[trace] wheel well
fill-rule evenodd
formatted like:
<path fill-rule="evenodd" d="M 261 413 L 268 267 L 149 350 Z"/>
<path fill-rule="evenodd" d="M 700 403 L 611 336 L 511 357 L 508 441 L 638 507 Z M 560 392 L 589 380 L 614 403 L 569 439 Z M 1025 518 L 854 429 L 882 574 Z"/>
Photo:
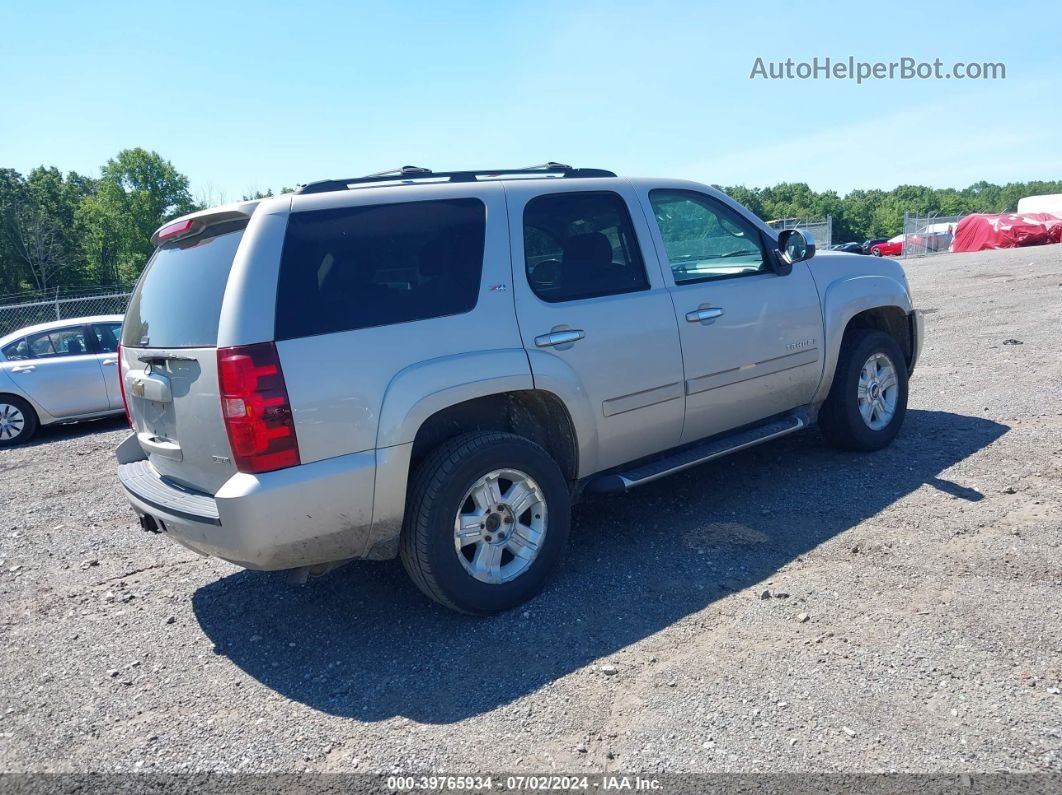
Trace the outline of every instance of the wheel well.
<path fill-rule="evenodd" d="M 35 406 L 26 398 L 15 393 L 0 392 L 0 403 L 6 399 L 14 399 L 22 403 L 28 410 L 32 414 L 32 418 L 37 427 L 41 426 L 40 416 Z"/>
<path fill-rule="evenodd" d="M 524 390 L 490 395 L 456 404 L 440 411 L 428 418 L 419 428 L 413 443 L 411 467 L 413 467 L 429 452 L 445 440 L 468 431 L 493 430 L 513 433 L 524 437 L 543 447 L 555 460 L 568 480 L 575 481 L 578 470 L 578 447 L 573 422 L 563 402 L 554 394 L 539 390 Z"/>
<path fill-rule="evenodd" d="M 896 341 L 904 355 L 906 363 L 909 369 L 913 361 L 912 334 L 908 315 L 898 306 L 885 306 L 866 310 L 854 316 L 848 323 L 845 330 L 845 338 L 855 329 L 871 329 L 883 331 L 891 335 Z"/>
<path fill-rule="evenodd" d="M 36 409 L 30 401 L 24 397 L 15 393 L 9 393 L 0 391 L 0 400 L 7 398 L 13 398 L 19 400 L 31 409 L 36 416 Z"/>

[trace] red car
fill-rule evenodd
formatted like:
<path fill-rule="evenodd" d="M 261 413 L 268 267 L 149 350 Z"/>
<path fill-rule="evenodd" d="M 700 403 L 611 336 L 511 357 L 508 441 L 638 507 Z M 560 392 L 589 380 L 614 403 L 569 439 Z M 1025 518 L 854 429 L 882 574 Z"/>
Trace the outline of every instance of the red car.
<path fill-rule="evenodd" d="M 909 235 L 906 244 L 908 248 L 908 254 L 918 254 L 933 253 L 948 250 L 953 240 L 953 235 L 947 232 L 924 232 Z"/>
<path fill-rule="evenodd" d="M 904 235 L 900 234 L 883 242 L 874 244 L 870 249 L 870 253 L 875 256 L 901 256 L 903 252 L 903 247 Z"/>

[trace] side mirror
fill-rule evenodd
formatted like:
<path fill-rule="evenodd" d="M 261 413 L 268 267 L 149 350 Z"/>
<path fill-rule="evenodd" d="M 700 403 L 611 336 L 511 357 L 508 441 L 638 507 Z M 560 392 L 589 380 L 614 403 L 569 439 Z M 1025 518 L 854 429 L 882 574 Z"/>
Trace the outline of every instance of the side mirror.
<path fill-rule="evenodd" d="M 787 229 L 779 233 L 778 240 L 778 248 L 781 261 L 786 265 L 790 266 L 796 263 L 810 259 L 815 255 L 816 249 L 813 237 L 809 231 L 794 229 Z"/>

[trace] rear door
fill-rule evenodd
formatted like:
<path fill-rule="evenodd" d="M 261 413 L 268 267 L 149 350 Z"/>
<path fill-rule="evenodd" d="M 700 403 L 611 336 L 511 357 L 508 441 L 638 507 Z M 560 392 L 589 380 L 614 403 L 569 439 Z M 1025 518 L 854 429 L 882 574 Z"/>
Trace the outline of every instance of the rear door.
<path fill-rule="evenodd" d="M 89 349 L 90 343 L 87 326 L 75 325 L 27 336 L 26 340 L 28 357 L 4 364 L 4 368 L 14 383 L 49 414 L 62 419 L 109 411 L 109 402 L 104 379 L 95 354 Z"/>
<path fill-rule="evenodd" d="M 537 384 L 557 373 L 565 373 L 574 388 L 569 398 L 588 399 L 595 419 L 598 442 L 596 469 L 605 469 L 679 444 L 683 418 L 682 365 L 677 328 L 670 298 L 657 267 L 645 268 L 654 256 L 643 216 L 629 213 L 632 195 L 624 183 L 609 181 L 604 189 L 571 189 L 542 194 L 541 181 L 507 184 L 516 301 L 521 332 Z"/>
<path fill-rule="evenodd" d="M 160 474 L 197 491 L 213 494 L 236 472 L 222 415 L 218 384 L 217 343 L 221 309 L 229 273 L 246 226 L 246 219 L 209 225 L 190 235 L 159 246 L 149 262 L 130 301 L 122 332 L 121 367 L 135 433 L 151 464 Z"/>

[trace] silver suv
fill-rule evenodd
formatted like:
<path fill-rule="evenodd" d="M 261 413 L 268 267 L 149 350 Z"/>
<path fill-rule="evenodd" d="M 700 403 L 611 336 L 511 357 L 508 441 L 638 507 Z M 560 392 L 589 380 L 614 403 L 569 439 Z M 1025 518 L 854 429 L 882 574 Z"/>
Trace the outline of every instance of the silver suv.
<path fill-rule="evenodd" d="M 867 451 L 889 445 L 902 424 L 923 330 L 902 269 L 894 261 L 815 251 L 811 239 L 797 230 L 777 233 L 727 196 L 700 184 L 678 180 L 618 178 L 611 172 L 552 164 L 530 169 L 435 173 L 414 167 L 368 177 L 307 184 L 291 195 L 200 211 L 164 226 L 152 238 L 157 247 L 132 298 L 122 335 L 121 380 L 134 433 L 118 448 L 119 477 L 144 529 L 163 533 L 194 550 L 254 569 L 293 569 L 300 578 L 352 559 L 400 559 L 425 594 L 451 608 L 472 613 L 501 612 L 541 590 L 566 546 L 572 503 L 584 493 L 616 493 L 819 422 L 826 439 L 840 448 Z"/>

